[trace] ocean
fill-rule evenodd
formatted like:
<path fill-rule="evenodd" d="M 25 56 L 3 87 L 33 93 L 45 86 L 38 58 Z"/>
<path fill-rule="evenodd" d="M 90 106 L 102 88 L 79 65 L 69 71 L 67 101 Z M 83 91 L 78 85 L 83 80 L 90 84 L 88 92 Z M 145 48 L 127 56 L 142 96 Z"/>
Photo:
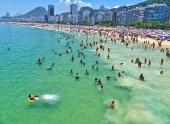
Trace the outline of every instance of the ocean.
<path fill-rule="evenodd" d="M 159 48 L 145 50 L 140 44 L 131 44 L 126 48 L 125 44 L 121 44 L 120 41 L 104 43 L 91 47 L 86 45 L 86 38 L 82 32 L 69 39 L 63 38 L 63 33 L 69 34 L 69 31 L 59 30 L 48 30 L 29 27 L 0 24 L 0 95 L 0 124 L 69 124 L 170 124 L 170 85 L 169 81 L 170 69 L 170 59 L 166 57 L 165 53 L 161 53 Z M 31 93 L 40 96 L 46 96 L 46 100 L 36 100 L 33 102 L 28 102 L 28 94 Z M 148 62 L 140 67 L 133 63 L 131 63 L 131 59 L 136 59 L 138 56 L 143 64 L 145 59 L 150 60 L 152 65 L 148 66 Z M 100 56 L 99 58 L 96 54 L 96 46 L 105 45 L 105 51 L 99 50 Z M 96 35 L 94 38 L 91 34 L 88 38 L 88 42 L 99 41 L 100 37 Z M 103 84 L 103 90 L 95 81 L 95 77 L 101 80 Z M 110 108 L 108 102 L 112 100 L 115 101 L 115 108 Z M 139 76 L 142 72 L 146 81 L 140 81 Z M 87 46 L 87 48 L 79 47 L 83 39 L 83 45 Z M 81 78 L 78 79 L 74 79 L 77 72 Z M 121 78 L 116 75 L 120 72 L 124 76 Z M 85 56 L 84 58 L 83 55 L 78 56 L 78 51 L 82 52 Z M 43 60 L 41 64 L 37 63 L 39 58 Z M 160 64 L 161 59 L 165 59 L 163 65 Z M 110 80 L 105 79 L 107 75 L 111 77 Z M 52 63 L 55 63 L 51 70 L 46 70 L 51 68 Z M 165 71 L 161 76 L 160 72 L 161 70 Z M 74 61 L 71 61 L 72 54 L 74 57 Z M 110 55 L 110 59 L 106 59 L 108 54 Z M 114 71 L 110 67 L 114 64 Z M 109 54 L 107 48 L 111 48 Z M 81 60 L 86 63 L 84 64 L 80 63 Z M 89 74 L 84 73 L 88 69 Z M 68 47 L 69 45 L 72 49 L 72 52 Z M 62 56 L 58 56 L 60 52 Z M 99 64 L 95 64 L 97 60 Z M 119 64 L 123 62 L 123 66 Z M 93 64 L 95 68 L 91 68 Z M 73 73 L 69 72 L 73 69 Z M 68 55 L 66 52 L 68 49 Z"/>

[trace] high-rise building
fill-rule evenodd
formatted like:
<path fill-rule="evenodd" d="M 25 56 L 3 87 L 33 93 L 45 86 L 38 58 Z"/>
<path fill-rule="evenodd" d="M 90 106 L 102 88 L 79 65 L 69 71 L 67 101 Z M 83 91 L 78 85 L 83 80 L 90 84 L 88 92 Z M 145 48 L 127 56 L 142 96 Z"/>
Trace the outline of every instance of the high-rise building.
<path fill-rule="evenodd" d="M 100 12 L 95 13 L 95 22 L 99 22 L 104 20 L 104 12 L 102 11 L 98 11 Z"/>
<path fill-rule="evenodd" d="M 51 21 L 55 21 L 53 20 L 54 18 L 54 5 L 48 5 L 48 21 L 50 22 Z"/>
<path fill-rule="evenodd" d="M 90 12 L 89 10 L 80 10 L 79 13 L 79 20 L 77 21 L 81 21 L 79 22 L 84 21 L 85 21 L 85 17 L 86 17 L 86 21 L 88 16 L 89 16 Z"/>
<path fill-rule="evenodd" d="M 119 24 L 126 24 L 127 22 L 127 6 L 122 6 L 118 7 L 116 15 L 116 22 Z"/>
<path fill-rule="evenodd" d="M 76 4 L 71 4 L 70 7 L 70 14 L 73 15 L 77 15 L 78 11 L 78 5 Z"/>
<path fill-rule="evenodd" d="M 112 19 L 112 15 L 113 13 L 109 10 L 110 11 L 105 11 L 104 14 L 104 21 L 111 21 Z"/>
<path fill-rule="evenodd" d="M 160 21 L 158 22 L 162 21 L 167 20 L 166 13 L 167 8 L 168 10 L 168 6 L 165 4 L 152 4 L 150 5 L 149 5 L 145 8 L 144 19 L 145 22 L 150 21 Z"/>
<path fill-rule="evenodd" d="M 71 4 L 70 7 L 71 21 L 72 24 L 76 24 L 78 21 L 78 5 L 76 4 Z"/>
<path fill-rule="evenodd" d="M 84 21 L 84 11 L 82 10 L 81 9 L 78 13 L 78 21 L 80 22 Z"/>
<path fill-rule="evenodd" d="M 137 21 L 143 22 L 144 18 L 144 16 L 145 8 L 143 7 L 136 7 L 136 8 L 128 10 L 127 13 L 127 23 L 134 22 L 139 22 Z"/>

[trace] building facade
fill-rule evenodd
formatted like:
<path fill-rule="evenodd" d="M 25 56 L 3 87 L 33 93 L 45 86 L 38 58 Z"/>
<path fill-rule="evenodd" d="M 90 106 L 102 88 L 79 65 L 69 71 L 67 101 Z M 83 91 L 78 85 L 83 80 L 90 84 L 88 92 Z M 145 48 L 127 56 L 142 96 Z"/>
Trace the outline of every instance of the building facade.
<path fill-rule="evenodd" d="M 78 21 L 78 5 L 76 4 L 71 4 L 70 7 L 71 21 L 72 24 L 76 24 Z"/>
<path fill-rule="evenodd" d="M 111 21 L 113 16 L 112 13 L 113 15 L 112 11 L 105 11 L 104 14 L 104 21 Z"/>
<path fill-rule="evenodd" d="M 89 22 L 89 20 L 87 21 L 87 17 L 89 19 L 89 17 L 90 11 L 88 10 L 81 10 L 80 12 L 79 10 L 79 15 L 78 20 L 79 22 L 83 21 Z"/>
<path fill-rule="evenodd" d="M 59 16 L 59 21 L 67 23 L 70 23 L 71 21 L 71 16 L 69 12 L 65 12 L 67 13 L 61 13 Z"/>
<path fill-rule="evenodd" d="M 116 20 L 117 24 L 126 24 L 127 22 L 127 6 L 120 6 L 122 7 L 118 7 L 116 15 Z"/>
<path fill-rule="evenodd" d="M 138 8 L 131 9 L 127 11 L 127 24 L 131 22 L 139 22 L 137 21 L 143 22 L 144 18 L 144 16 L 145 8 L 143 7 L 136 7 Z"/>
<path fill-rule="evenodd" d="M 48 5 L 48 22 L 55 21 L 53 20 L 54 18 L 54 5 L 50 5 L 52 4 Z"/>
<path fill-rule="evenodd" d="M 95 23 L 95 18 L 94 14 L 89 14 L 89 25 L 94 25 Z"/>
<path fill-rule="evenodd" d="M 144 15 L 145 9 L 144 7 L 141 7 L 133 9 L 133 11 L 132 22 L 136 22 L 141 21 L 142 23 L 144 19 Z"/>
<path fill-rule="evenodd" d="M 102 11 L 98 11 L 100 12 L 95 13 L 95 22 L 99 22 L 104 20 L 104 12 Z"/>
<path fill-rule="evenodd" d="M 144 18 L 144 22 L 151 21 L 158 21 L 158 22 L 166 20 L 166 11 L 168 7 L 166 4 L 151 4 L 153 5 L 148 5 L 145 9 Z"/>

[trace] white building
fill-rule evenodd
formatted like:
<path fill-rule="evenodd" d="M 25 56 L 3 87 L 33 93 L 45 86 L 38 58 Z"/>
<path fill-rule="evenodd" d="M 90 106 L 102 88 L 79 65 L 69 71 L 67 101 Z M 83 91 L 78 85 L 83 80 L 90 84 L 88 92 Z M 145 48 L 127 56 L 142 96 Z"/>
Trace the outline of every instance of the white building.
<path fill-rule="evenodd" d="M 84 10 L 86 11 L 83 10 L 79 11 L 79 20 L 77 21 L 81 21 L 79 22 L 83 21 L 89 22 L 89 20 L 87 21 L 87 18 L 89 18 L 90 11 L 86 10 Z"/>
<path fill-rule="evenodd" d="M 49 16 L 48 18 L 48 22 L 55 22 L 55 16 Z"/>
<path fill-rule="evenodd" d="M 95 14 L 95 22 L 99 22 L 104 20 L 104 12 L 100 11 L 96 13 Z"/>
<path fill-rule="evenodd" d="M 56 22 L 60 21 L 60 17 L 61 16 L 57 15 L 56 14 L 54 22 L 56 23 Z"/>
<path fill-rule="evenodd" d="M 111 11 L 105 11 L 104 14 L 104 21 L 111 21 L 112 20 L 113 12 Z"/>
<path fill-rule="evenodd" d="M 59 15 L 59 21 L 67 23 L 71 22 L 71 16 L 69 12 L 65 12 L 67 13 L 63 13 Z"/>
<path fill-rule="evenodd" d="M 70 19 L 72 24 L 74 24 L 78 23 L 78 15 L 71 15 L 70 17 L 72 18 Z"/>
<path fill-rule="evenodd" d="M 89 25 L 94 25 L 95 23 L 95 16 L 91 14 L 89 16 Z"/>
<path fill-rule="evenodd" d="M 116 15 L 116 22 L 119 24 L 126 24 L 127 22 L 127 6 L 122 6 L 118 7 Z"/>

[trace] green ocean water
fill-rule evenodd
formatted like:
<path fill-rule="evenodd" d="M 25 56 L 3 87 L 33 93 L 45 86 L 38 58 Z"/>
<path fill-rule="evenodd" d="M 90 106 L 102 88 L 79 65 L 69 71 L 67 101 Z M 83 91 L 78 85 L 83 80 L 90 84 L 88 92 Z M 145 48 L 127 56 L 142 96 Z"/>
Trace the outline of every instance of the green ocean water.
<path fill-rule="evenodd" d="M 98 57 L 95 53 L 96 46 L 91 48 L 83 49 L 80 48 L 81 41 L 84 40 L 84 46 L 86 37 L 81 34 L 75 36 L 68 40 L 62 36 L 60 31 L 45 30 L 34 28 L 18 26 L 4 25 L 0 24 L 0 95 L 0 124 L 67 124 L 170 124 L 170 83 L 170 69 L 170 61 L 157 47 L 155 50 L 151 49 L 143 50 L 145 49 L 141 46 L 130 44 L 127 49 L 121 42 L 105 44 L 105 51 L 99 50 L 101 57 Z M 56 98 L 48 101 L 41 101 L 27 102 L 29 92 L 40 96 L 46 94 L 53 96 Z M 137 65 L 131 63 L 131 59 L 136 59 L 138 56 L 143 63 L 145 58 L 150 59 L 152 63 L 150 67 L 145 63 L 140 69 Z M 94 81 L 96 77 L 102 80 L 104 88 L 102 91 Z M 115 100 L 115 108 L 111 109 L 107 103 L 111 100 Z M 89 38 L 88 42 L 99 41 L 99 37 L 97 36 L 93 39 L 92 34 Z M 138 79 L 141 73 L 143 73 L 146 81 L 144 83 Z M 66 50 L 70 49 L 66 46 L 68 41 L 73 51 L 66 54 Z M 111 58 L 107 59 L 107 50 L 108 46 L 111 49 L 110 53 Z M 77 57 L 78 50 L 84 52 L 85 58 L 83 56 Z M 37 64 L 37 59 L 45 57 L 41 65 Z M 117 77 L 117 73 L 124 71 L 123 78 Z M 97 60 L 99 63 L 93 70 L 92 66 Z M 75 77 L 76 73 L 79 73 L 80 79 L 76 80 Z M 106 75 L 112 76 L 110 80 L 105 79 Z M 53 62 L 55 63 L 52 70 L 46 70 L 51 67 Z M 115 70 L 111 70 L 111 65 L 115 64 Z M 70 59 L 73 54 L 76 60 L 72 61 Z M 160 65 L 160 59 L 164 59 L 163 65 Z M 161 70 L 165 71 L 163 75 L 158 74 Z M 89 70 L 89 75 L 85 75 L 85 70 Z M 86 65 L 80 63 L 81 58 Z M 125 63 L 124 65 L 120 65 L 121 61 Z M 58 53 L 62 53 L 62 56 L 58 56 Z M 72 68 L 73 74 L 69 73 Z M 134 46 L 134 50 L 130 49 Z M 6 49 L 10 47 L 10 51 Z M 95 69 L 99 66 L 99 70 Z"/>

